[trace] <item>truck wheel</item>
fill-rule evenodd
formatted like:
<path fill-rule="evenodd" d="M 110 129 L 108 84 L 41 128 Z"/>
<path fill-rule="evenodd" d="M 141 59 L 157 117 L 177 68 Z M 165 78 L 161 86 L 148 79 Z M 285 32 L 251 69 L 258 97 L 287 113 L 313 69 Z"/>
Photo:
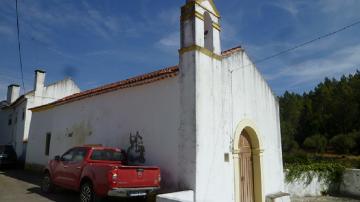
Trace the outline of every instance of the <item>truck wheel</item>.
<path fill-rule="evenodd" d="M 41 191 L 45 193 L 49 193 L 53 192 L 55 187 L 51 179 L 51 177 L 49 173 L 45 173 L 41 184 Z"/>
<path fill-rule="evenodd" d="M 95 192 L 91 183 L 87 182 L 81 186 L 80 195 L 80 201 L 83 202 L 100 202 L 101 200 L 101 198 L 97 196 Z"/>

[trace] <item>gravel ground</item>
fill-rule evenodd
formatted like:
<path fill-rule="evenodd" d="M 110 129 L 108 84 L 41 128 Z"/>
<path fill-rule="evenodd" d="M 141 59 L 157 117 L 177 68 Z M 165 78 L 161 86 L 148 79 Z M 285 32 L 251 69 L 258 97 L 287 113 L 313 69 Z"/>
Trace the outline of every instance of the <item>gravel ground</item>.
<path fill-rule="evenodd" d="M 353 199 L 347 198 L 331 197 L 327 196 L 325 197 L 312 197 L 296 198 L 292 198 L 291 201 L 294 202 L 360 202 L 360 200 Z"/>

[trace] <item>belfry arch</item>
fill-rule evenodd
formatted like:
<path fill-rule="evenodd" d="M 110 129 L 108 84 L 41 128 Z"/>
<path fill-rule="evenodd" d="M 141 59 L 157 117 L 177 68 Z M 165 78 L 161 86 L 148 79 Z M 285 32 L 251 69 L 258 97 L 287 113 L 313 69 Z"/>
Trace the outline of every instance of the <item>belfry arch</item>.
<path fill-rule="evenodd" d="M 214 39 L 213 28 L 213 22 L 209 13 L 207 12 L 205 12 L 204 15 L 204 48 L 205 48 L 211 51 L 214 51 L 214 42 L 213 37 Z"/>

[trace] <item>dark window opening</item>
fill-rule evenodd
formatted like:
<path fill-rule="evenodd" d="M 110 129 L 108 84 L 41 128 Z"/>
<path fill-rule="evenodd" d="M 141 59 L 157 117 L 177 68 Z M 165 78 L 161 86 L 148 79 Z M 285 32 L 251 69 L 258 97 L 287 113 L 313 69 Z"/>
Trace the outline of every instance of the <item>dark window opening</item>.
<path fill-rule="evenodd" d="M 46 140 L 45 151 L 45 155 L 48 156 L 49 156 L 50 148 L 51 137 L 51 133 L 47 133 L 46 136 Z"/>
<path fill-rule="evenodd" d="M 75 148 L 65 153 L 61 158 L 61 160 L 65 162 L 78 163 L 82 162 L 85 158 L 88 152 L 88 149 L 84 148 Z"/>
<path fill-rule="evenodd" d="M 124 152 L 120 151 L 112 150 L 94 150 L 90 158 L 91 160 L 108 161 L 126 161 L 126 157 Z"/>
<path fill-rule="evenodd" d="M 25 120 L 25 112 L 26 114 L 25 109 L 23 109 L 22 116 L 22 120 Z"/>
<path fill-rule="evenodd" d="M 9 118 L 8 123 L 8 125 L 12 125 L 12 120 L 13 119 Z"/>
<path fill-rule="evenodd" d="M 212 51 L 214 51 L 213 40 L 213 22 L 209 13 L 207 12 L 205 12 L 204 15 L 204 47 L 209 50 Z"/>
<path fill-rule="evenodd" d="M 71 150 L 65 153 L 61 158 L 61 160 L 65 162 L 69 162 L 73 159 L 74 153 L 75 150 L 73 150 L 75 149 Z"/>

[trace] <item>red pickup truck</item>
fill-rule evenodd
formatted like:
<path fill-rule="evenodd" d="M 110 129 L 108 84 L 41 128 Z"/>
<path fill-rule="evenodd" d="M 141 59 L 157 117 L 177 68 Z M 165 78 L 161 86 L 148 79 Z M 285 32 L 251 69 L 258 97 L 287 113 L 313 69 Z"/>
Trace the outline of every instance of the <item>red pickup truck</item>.
<path fill-rule="evenodd" d="M 161 182 L 160 169 L 157 167 L 131 166 L 126 166 L 126 153 L 122 150 L 114 148 L 95 146 L 74 147 L 61 156 L 56 156 L 55 159 L 50 161 L 44 172 L 44 176 L 41 188 L 43 192 L 48 193 L 54 190 L 55 186 L 73 190 L 80 191 L 80 202 L 89 202 L 98 201 L 102 198 L 107 196 L 124 197 L 141 197 L 145 198 L 150 193 L 154 192 L 160 188 L 160 180 Z"/>

